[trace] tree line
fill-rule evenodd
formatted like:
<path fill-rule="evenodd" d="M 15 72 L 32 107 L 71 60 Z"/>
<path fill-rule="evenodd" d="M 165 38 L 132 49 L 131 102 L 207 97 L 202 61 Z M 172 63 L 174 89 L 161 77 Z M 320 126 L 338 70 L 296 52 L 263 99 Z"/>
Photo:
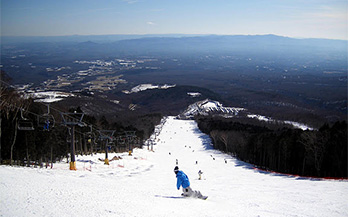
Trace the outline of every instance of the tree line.
<path fill-rule="evenodd" d="M 231 154 L 243 161 L 253 164 L 257 167 L 267 170 L 290 174 L 294 174 L 303 176 L 326 177 L 348 177 L 347 162 L 347 122 L 343 121 L 337 122 L 331 125 L 325 124 L 317 130 L 310 131 L 283 127 L 277 128 L 270 128 L 266 126 L 256 125 L 240 122 L 240 120 L 229 119 L 225 119 L 221 117 L 205 116 L 198 116 L 196 119 L 199 129 L 210 136 L 213 142 L 214 148 Z"/>

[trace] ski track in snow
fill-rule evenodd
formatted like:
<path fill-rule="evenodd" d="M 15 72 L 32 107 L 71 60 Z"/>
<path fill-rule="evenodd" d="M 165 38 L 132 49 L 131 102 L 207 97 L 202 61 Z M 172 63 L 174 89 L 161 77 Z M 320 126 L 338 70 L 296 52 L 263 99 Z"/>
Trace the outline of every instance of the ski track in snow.
<path fill-rule="evenodd" d="M 141 216 L 297 216 L 348 216 L 348 182 L 333 180 L 316 180 L 262 172 L 254 170 L 251 166 L 232 157 L 211 148 L 209 137 L 199 131 L 195 122 L 191 120 L 179 120 L 169 117 L 156 140 L 153 153 L 146 148 L 134 150 L 133 156 L 128 156 L 128 153 L 109 153 L 109 160 L 116 156 L 122 156 L 122 160 L 112 161 L 109 165 L 105 165 L 97 158 L 105 158 L 104 154 L 77 157 L 77 171 L 69 171 L 69 164 L 62 162 L 55 164 L 53 169 L 47 169 L 0 166 L 1 177 L 0 182 L 0 216 Z M 176 179 L 173 170 L 178 159 L 179 166 L 189 177 L 192 189 L 201 191 L 203 195 L 209 195 L 208 200 L 204 200 L 180 197 L 181 191 L 176 190 Z M 198 170 L 203 171 L 202 180 L 198 179 Z"/>

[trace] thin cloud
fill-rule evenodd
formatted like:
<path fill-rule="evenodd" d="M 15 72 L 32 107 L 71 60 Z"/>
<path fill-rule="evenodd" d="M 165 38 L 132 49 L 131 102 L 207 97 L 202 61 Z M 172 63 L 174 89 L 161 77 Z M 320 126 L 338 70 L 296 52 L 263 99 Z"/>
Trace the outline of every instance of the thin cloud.
<path fill-rule="evenodd" d="M 138 0 L 123 0 L 123 2 L 125 2 L 129 4 L 133 4 L 138 2 Z"/>
<path fill-rule="evenodd" d="M 147 24 L 150 25 L 156 25 L 156 24 L 150 21 L 148 21 Z"/>

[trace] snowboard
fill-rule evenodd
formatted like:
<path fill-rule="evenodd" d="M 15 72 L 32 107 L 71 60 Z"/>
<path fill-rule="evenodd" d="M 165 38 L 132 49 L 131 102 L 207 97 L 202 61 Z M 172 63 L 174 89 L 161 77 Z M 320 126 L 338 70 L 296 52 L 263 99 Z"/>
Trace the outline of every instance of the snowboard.
<path fill-rule="evenodd" d="M 206 200 L 208 197 L 209 196 L 203 196 L 198 199 L 201 199 Z"/>
<path fill-rule="evenodd" d="M 187 198 L 195 198 L 205 200 L 207 200 L 208 196 L 197 197 L 191 196 L 186 196 L 182 195 L 182 197 Z"/>

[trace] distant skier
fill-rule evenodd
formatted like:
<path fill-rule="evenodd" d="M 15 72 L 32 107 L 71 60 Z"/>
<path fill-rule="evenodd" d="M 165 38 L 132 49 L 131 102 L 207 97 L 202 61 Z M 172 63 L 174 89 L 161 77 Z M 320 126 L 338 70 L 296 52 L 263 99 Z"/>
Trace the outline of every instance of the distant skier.
<path fill-rule="evenodd" d="M 202 195 L 200 191 L 193 191 L 190 186 L 189 178 L 187 176 L 183 171 L 179 170 L 178 166 L 177 165 L 174 169 L 175 175 L 176 173 L 177 183 L 177 188 L 179 191 L 181 185 L 183 190 L 182 196 L 189 197 L 195 197 L 203 199 L 207 199 L 207 197 Z"/>
<path fill-rule="evenodd" d="M 199 181 L 200 180 L 202 179 L 202 175 L 203 173 L 200 169 L 198 173 L 199 177 Z"/>

